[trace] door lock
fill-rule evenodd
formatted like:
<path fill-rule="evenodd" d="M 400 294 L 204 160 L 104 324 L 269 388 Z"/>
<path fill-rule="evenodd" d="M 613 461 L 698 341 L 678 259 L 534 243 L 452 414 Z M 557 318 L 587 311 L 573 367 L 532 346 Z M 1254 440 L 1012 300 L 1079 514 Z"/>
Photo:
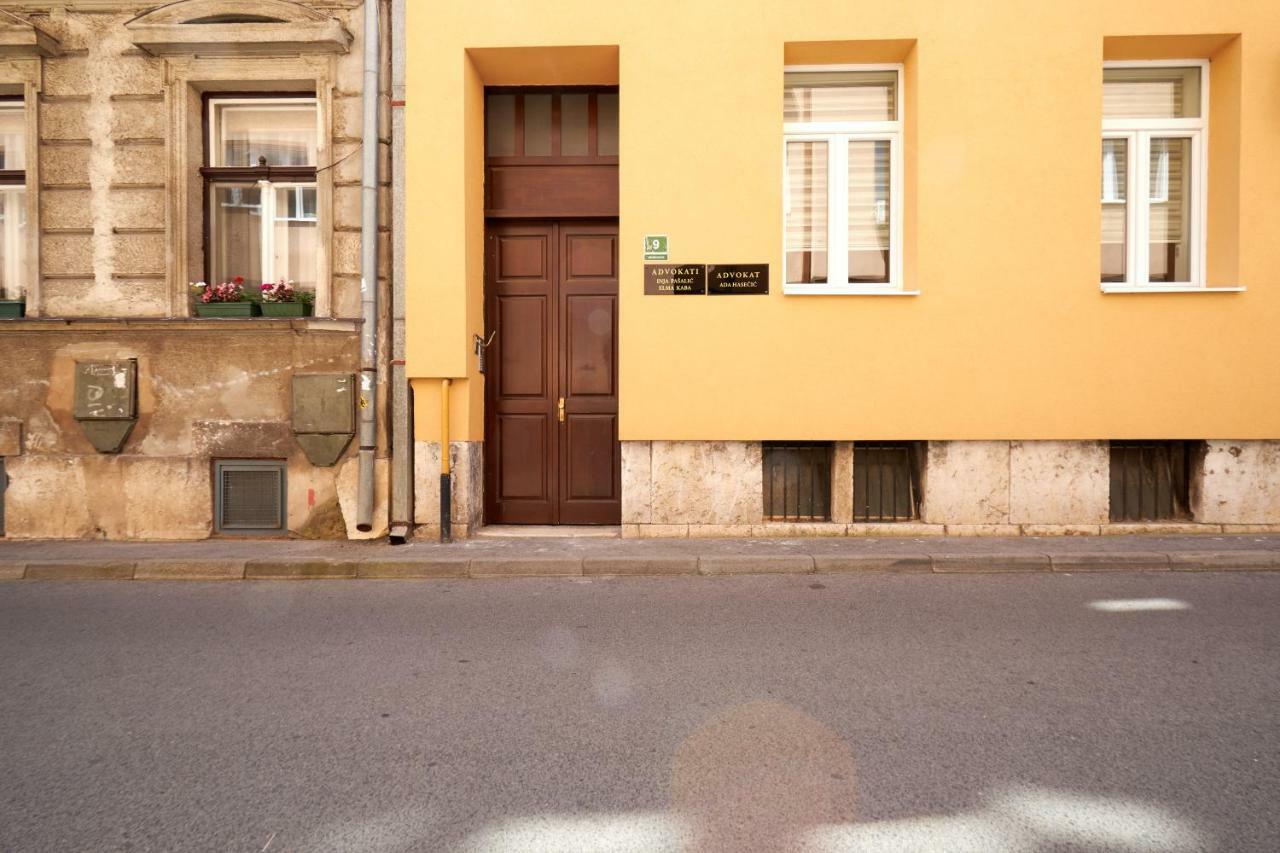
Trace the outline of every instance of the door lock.
<path fill-rule="evenodd" d="M 562 424 L 565 420 L 565 397 L 559 397 L 557 409 L 558 411 L 558 419 Z"/>

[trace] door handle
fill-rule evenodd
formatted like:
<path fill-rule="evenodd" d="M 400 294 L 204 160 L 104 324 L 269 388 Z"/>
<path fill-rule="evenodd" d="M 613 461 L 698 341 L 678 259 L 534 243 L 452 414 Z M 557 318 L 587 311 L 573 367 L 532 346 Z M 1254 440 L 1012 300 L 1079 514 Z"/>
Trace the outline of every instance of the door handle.
<path fill-rule="evenodd" d="M 562 424 L 565 420 L 565 397 L 560 397 L 558 401 L 557 412 L 558 410 L 558 419 Z"/>

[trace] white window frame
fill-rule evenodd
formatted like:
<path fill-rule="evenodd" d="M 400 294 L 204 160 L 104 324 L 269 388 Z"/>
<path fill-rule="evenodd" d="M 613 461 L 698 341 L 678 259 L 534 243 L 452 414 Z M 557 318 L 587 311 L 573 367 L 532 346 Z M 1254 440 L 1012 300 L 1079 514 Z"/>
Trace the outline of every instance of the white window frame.
<path fill-rule="evenodd" d="M 784 122 L 782 149 L 783 210 L 782 233 L 782 268 L 783 292 L 788 295 L 916 295 L 919 291 L 904 291 L 903 286 L 904 181 L 903 176 L 903 64 L 807 65 L 785 66 L 783 73 L 895 71 L 895 121 Z M 851 141 L 888 141 L 890 145 L 890 256 L 889 281 L 885 283 L 849 282 L 848 277 L 848 148 Z M 786 158 L 787 145 L 792 142 L 824 142 L 828 145 L 827 226 L 828 283 L 791 283 L 786 280 L 786 218 L 790 197 Z"/>
<path fill-rule="evenodd" d="M 312 188 L 316 193 L 316 216 L 306 221 L 315 221 L 318 235 L 320 226 L 318 166 L 317 162 L 317 180 L 310 182 L 260 180 L 256 182 L 260 190 L 260 267 L 262 282 L 274 282 L 285 276 L 278 275 L 275 266 L 275 227 L 277 220 L 277 189 Z M 226 98 L 210 98 L 206 107 L 209 111 L 207 143 L 210 161 L 216 161 L 221 155 L 220 123 L 215 120 L 218 107 L 223 105 L 284 106 L 296 107 L 306 105 L 316 111 L 316 150 L 318 159 L 323 137 L 318 99 L 313 97 L 247 98 Z M 214 208 L 218 203 L 216 193 L 210 193 L 208 204 L 210 253 L 218 244 L 219 236 L 217 228 L 218 218 L 214 214 Z M 211 186 L 227 186 L 238 182 L 213 180 Z M 247 168 L 243 167 L 227 167 L 216 162 L 210 163 L 221 168 Z M 314 285 L 317 294 L 322 285 L 318 280 Z"/>
<path fill-rule="evenodd" d="M 1127 217 L 1126 222 L 1126 280 L 1122 282 L 1101 282 L 1102 292 L 1170 292 L 1206 290 L 1207 248 L 1206 236 L 1210 89 L 1209 61 L 1200 59 L 1181 60 L 1104 61 L 1104 68 L 1198 68 L 1200 72 L 1200 116 L 1192 118 L 1102 118 L 1102 139 L 1123 139 L 1127 141 L 1126 178 Z M 1188 240 L 1190 280 L 1185 282 L 1151 282 L 1150 277 L 1150 172 L 1151 142 L 1153 138 L 1186 138 L 1191 140 L 1190 166 L 1192 173 L 1188 186 L 1192 194 Z"/>

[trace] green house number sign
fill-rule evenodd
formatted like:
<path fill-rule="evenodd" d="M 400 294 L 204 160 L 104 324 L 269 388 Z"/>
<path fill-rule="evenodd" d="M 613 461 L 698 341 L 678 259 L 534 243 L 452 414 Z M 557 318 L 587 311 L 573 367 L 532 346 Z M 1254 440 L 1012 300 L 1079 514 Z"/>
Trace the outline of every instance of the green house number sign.
<path fill-rule="evenodd" d="M 648 261 L 657 260 L 668 260 L 668 239 L 667 235 L 646 235 L 644 239 L 644 260 Z"/>

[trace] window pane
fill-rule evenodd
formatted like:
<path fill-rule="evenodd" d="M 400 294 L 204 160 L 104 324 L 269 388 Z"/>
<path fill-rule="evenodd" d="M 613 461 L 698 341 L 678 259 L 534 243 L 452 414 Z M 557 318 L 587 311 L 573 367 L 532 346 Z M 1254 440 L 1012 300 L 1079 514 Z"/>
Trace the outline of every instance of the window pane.
<path fill-rule="evenodd" d="M 617 156 L 619 152 L 619 97 L 617 93 L 602 93 L 597 96 L 598 121 L 597 136 L 597 155 L 602 156 Z"/>
<path fill-rule="evenodd" d="M 212 191 L 210 265 L 211 283 L 225 282 L 236 276 L 243 276 L 250 287 L 262 281 L 261 256 L 262 222 L 261 189 L 255 184 L 239 185 L 216 185 Z"/>
<path fill-rule="evenodd" d="M 27 279 L 26 253 L 26 187 L 14 186 L 0 189 L 0 288 L 0 298 L 19 299 L 24 296 Z"/>
<path fill-rule="evenodd" d="M 1101 278 L 1102 282 L 1122 282 L 1127 280 L 1128 213 L 1127 200 L 1127 187 L 1128 139 L 1103 139 L 1102 144 L 1102 175 L 1101 198 L 1102 206 L 1101 257 L 1102 261 Z"/>
<path fill-rule="evenodd" d="M 588 104 L 589 96 L 585 94 L 566 94 L 561 96 L 561 156 L 584 156 L 588 154 Z"/>
<path fill-rule="evenodd" d="M 26 135 L 25 108 L 23 102 L 0 103 L 0 169 L 9 170 L 25 170 L 25 151 Z"/>
<path fill-rule="evenodd" d="M 486 121 L 487 155 L 492 156 L 513 156 L 515 152 L 515 95 L 487 95 Z"/>
<path fill-rule="evenodd" d="M 214 166 L 250 167 L 257 166 L 260 158 L 265 157 L 267 164 L 274 166 L 316 166 L 317 132 L 317 112 L 314 103 L 298 103 L 262 102 L 243 104 L 215 103 L 215 120 L 220 143 L 215 156 L 222 158 Z"/>
<path fill-rule="evenodd" d="M 273 278 L 292 282 L 298 290 L 314 291 L 316 284 L 316 259 L 318 247 L 316 187 L 311 186 L 276 187 L 276 206 L 273 239 Z"/>
<path fill-rule="evenodd" d="M 524 95 L 524 156 L 547 156 L 551 154 L 551 117 L 552 95 Z"/>
<path fill-rule="evenodd" d="M 786 144 L 787 191 L 785 225 L 786 263 L 786 282 L 791 283 L 823 283 L 828 280 L 827 233 L 828 203 L 828 144 L 820 141 L 793 141 Z"/>
<path fill-rule="evenodd" d="M 787 72 L 784 77 L 784 122 L 799 122 L 896 121 L 896 98 L 897 72 L 889 71 L 817 72 Z"/>
<path fill-rule="evenodd" d="M 1201 116 L 1200 67 L 1180 67 L 1176 68 L 1104 68 L 1103 114 L 1107 118 L 1192 118 Z"/>
<path fill-rule="evenodd" d="M 891 143 L 887 140 L 858 140 L 849 142 L 848 159 L 848 276 L 850 282 L 885 283 L 890 281 Z"/>
<path fill-rule="evenodd" d="M 1149 177 L 1150 255 L 1150 281 L 1155 282 L 1191 282 L 1190 265 L 1190 185 L 1191 142 L 1190 138 L 1152 138 L 1151 145 Z"/>

